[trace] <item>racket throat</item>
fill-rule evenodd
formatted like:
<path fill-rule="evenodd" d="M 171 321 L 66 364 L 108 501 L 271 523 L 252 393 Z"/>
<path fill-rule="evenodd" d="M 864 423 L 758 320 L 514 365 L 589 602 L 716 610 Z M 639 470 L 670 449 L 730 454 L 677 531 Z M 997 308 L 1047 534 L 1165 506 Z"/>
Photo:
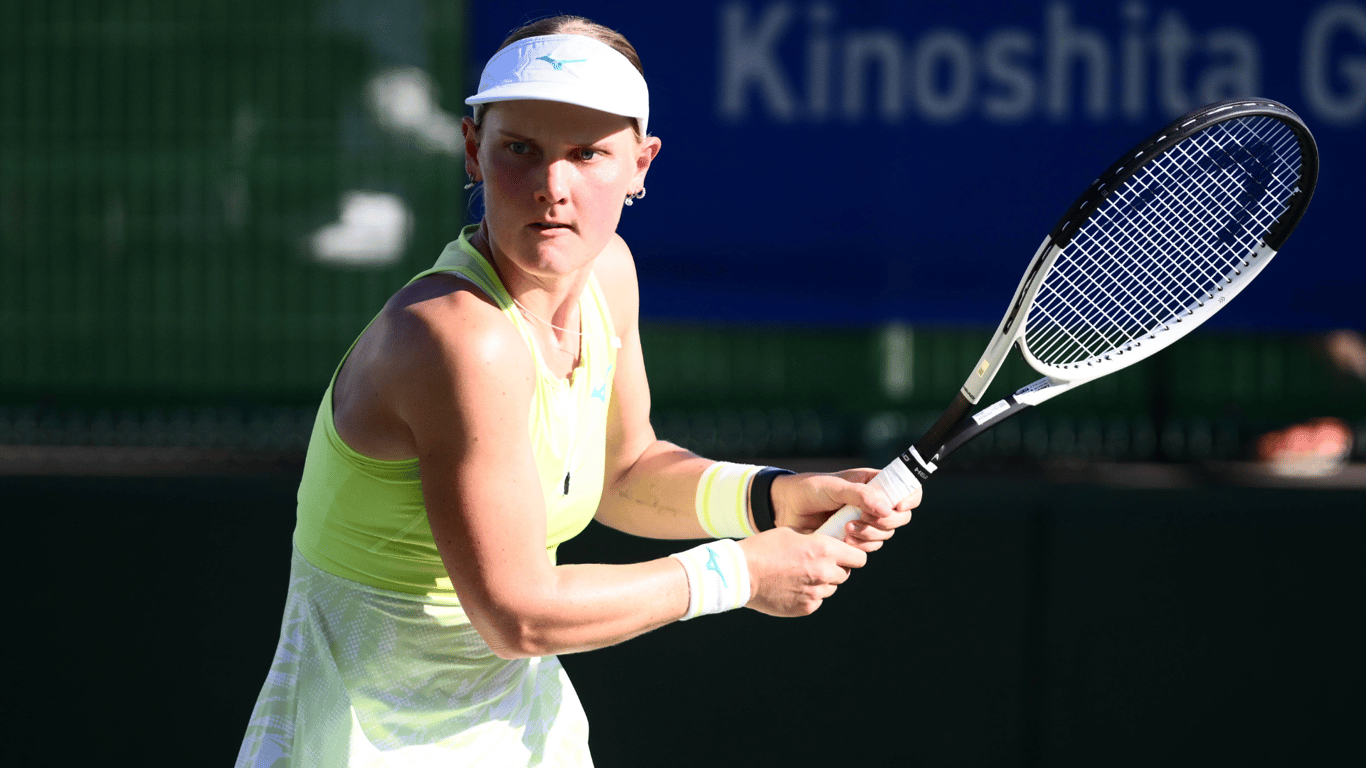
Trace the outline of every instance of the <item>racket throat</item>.
<path fill-rule="evenodd" d="M 917 478 L 923 482 L 937 469 L 936 463 L 944 454 L 942 449 L 946 439 L 971 418 L 969 414 L 974 404 L 961 390 L 952 402 L 919 441 L 900 455 L 900 459 Z"/>
<path fill-rule="evenodd" d="M 902 460 L 922 481 L 937 468 L 936 462 L 941 461 L 978 436 L 1021 412 L 1072 388 L 1076 383 L 1059 382 L 1047 377 L 1018 390 L 1013 394 L 973 414 L 966 413 L 941 431 L 941 426 L 948 420 L 943 417 L 922 440 L 902 455 Z M 959 398 L 966 402 L 966 397 L 960 394 Z"/>

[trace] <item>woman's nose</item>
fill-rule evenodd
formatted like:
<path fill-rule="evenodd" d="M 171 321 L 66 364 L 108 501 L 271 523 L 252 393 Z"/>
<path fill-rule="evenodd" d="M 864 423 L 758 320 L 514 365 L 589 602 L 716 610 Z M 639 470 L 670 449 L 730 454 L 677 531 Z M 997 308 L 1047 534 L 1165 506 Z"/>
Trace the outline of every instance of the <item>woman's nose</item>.
<path fill-rule="evenodd" d="M 556 160 L 548 163 L 545 168 L 541 187 L 537 196 L 539 201 L 552 204 L 562 202 L 567 198 L 568 184 L 571 169 L 567 168 L 568 162 L 564 160 Z"/>

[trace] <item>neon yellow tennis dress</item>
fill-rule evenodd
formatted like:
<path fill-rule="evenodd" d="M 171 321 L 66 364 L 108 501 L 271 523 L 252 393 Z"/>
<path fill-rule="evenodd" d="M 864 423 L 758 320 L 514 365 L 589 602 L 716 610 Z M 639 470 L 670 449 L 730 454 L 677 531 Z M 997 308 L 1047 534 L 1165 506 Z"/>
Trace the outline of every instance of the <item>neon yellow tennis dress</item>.
<path fill-rule="evenodd" d="M 236 764 L 240 768 L 319 766 L 590 766 L 587 722 L 572 686 L 555 656 L 505 661 L 495 656 L 467 620 L 438 554 L 424 508 L 417 460 L 381 462 L 356 453 L 338 437 L 332 417 L 332 389 L 329 385 L 318 412 L 301 481 L 288 597 L 276 656 L 255 707 Z M 554 562 L 557 546 L 587 526 L 599 504 L 605 463 L 606 417 L 617 345 L 606 301 L 594 276 L 580 301 L 582 356 L 570 382 L 556 377 L 544 366 L 529 329 L 493 269 L 469 243 L 470 226 L 420 278 L 437 272 L 460 275 L 492 298 L 521 333 L 536 360 L 539 376 L 531 406 L 530 433 L 548 515 L 547 556 Z"/>

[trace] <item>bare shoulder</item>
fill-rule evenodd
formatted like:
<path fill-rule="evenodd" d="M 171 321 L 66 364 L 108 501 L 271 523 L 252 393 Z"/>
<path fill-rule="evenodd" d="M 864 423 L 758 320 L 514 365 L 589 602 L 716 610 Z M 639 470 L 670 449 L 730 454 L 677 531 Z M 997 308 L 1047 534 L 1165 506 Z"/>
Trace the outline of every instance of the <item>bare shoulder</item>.
<path fill-rule="evenodd" d="M 635 325 L 639 306 L 639 291 L 637 274 L 633 256 L 625 241 L 617 234 L 599 256 L 594 264 L 594 270 L 611 310 L 614 325 L 619 335 L 623 335 Z"/>
<path fill-rule="evenodd" d="M 491 299 L 463 279 L 447 275 L 433 275 L 413 283 L 396 293 L 381 313 L 383 324 L 380 347 L 392 371 L 404 375 L 422 375 L 421 371 L 433 369 L 453 373 L 475 366 L 484 368 L 493 363 L 495 368 L 516 367 L 519 360 L 530 366 L 531 358 L 518 332 Z"/>
<path fill-rule="evenodd" d="M 534 386 L 534 361 L 517 331 L 488 297 L 460 278 L 436 274 L 400 288 L 361 337 L 338 376 L 334 392 L 334 417 L 338 433 L 353 449 L 377 459 L 415 458 L 421 446 L 443 434 L 454 434 L 448 427 L 482 408 L 496 407 L 497 393 L 515 402 L 530 399 Z M 433 424 L 447 424 L 446 430 L 426 434 Z"/>

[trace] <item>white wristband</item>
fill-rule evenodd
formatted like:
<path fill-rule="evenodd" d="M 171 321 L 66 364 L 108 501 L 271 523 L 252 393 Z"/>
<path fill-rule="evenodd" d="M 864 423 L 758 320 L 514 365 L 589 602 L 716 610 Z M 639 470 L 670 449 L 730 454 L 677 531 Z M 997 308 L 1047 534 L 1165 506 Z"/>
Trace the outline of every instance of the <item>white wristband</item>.
<path fill-rule="evenodd" d="M 699 481 L 696 495 L 695 506 L 699 522 L 704 530 L 714 538 L 743 538 L 756 534 L 750 520 L 749 505 L 749 488 L 754 476 L 765 467 L 727 462 L 717 462 L 703 472 Z"/>
<path fill-rule="evenodd" d="M 689 590 L 688 612 L 681 620 L 688 620 L 698 616 L 723 612 L 744 606 L 751 598 L 751 584 L 746 558 L 739 544 L 732 539 L 720 539 L 671 556 L 682 564 L 686 574 Z"/>

